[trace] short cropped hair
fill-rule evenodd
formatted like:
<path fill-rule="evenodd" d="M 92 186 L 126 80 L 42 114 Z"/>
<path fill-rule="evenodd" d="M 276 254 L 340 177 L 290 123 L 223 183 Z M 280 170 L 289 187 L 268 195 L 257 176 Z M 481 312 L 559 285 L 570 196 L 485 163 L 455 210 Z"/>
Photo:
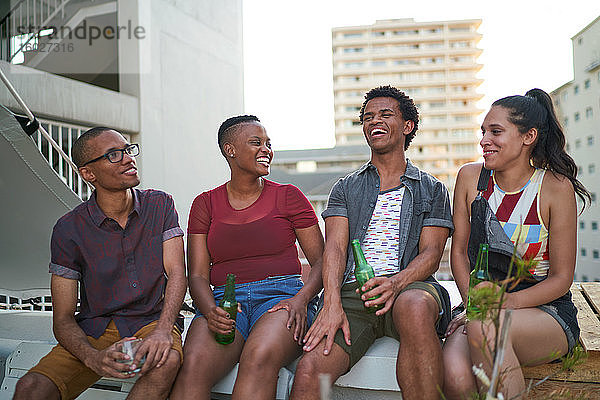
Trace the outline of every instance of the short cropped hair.
<path fill-rule="evenodd" d="M 218 145 L 221 152 L 225 157 L 225 155 L 223 147 L 226 142 L 230 141 L 233 134 L 236 130 L 236 126 L 244 123 L 253 122 L 260 123 L 259 118 L 253 115 L 241 115 L 228 118 L 222 123 L 218 131 Z"/>
<path fill-rule="evenodd" d="M 88 145 L 89 140 L 99 136 L 103 133 L 109 131 L 116 131 L 112 128 L 97 126 L 99 127 L 94 127 L 86 131 L 77 138 L 72 147 L 72 157 L 73 161 L 78 168 L 82 166 L 91 157 L 90 153 L 90 149 Z"/>
<path fill-rule="evenodd" d="M 384 86 L 380 86 L 372 89 L 365 94 L 365 99 L 361 107 L 359 118 L 362 125 L 366 105 L 371 99 L 382 97 L 390 97 L 397 100 L 399 109 L 405 121 L 413 121 L 414 127 L 410 134 L 407 135 L 405 141 L 405 151 L 409 146 L 415 136 L 418 128 L 419 117 L 418 112 L 413 100 L 403 92 L 396 88 L 388 85 Z"/>

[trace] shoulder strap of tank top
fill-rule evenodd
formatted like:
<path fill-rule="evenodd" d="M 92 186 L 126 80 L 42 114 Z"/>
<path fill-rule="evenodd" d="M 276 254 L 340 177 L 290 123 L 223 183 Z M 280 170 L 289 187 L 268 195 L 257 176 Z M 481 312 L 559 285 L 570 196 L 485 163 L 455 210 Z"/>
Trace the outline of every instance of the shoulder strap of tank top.
<path fill-rule="evenodd" d="M 478 181 L 477 189 L 479 192 L 483 192 L 487 189 L 489 181 L 491 175 L 491 171 L 484 168 L 486 167 L 482 166 Z"/>

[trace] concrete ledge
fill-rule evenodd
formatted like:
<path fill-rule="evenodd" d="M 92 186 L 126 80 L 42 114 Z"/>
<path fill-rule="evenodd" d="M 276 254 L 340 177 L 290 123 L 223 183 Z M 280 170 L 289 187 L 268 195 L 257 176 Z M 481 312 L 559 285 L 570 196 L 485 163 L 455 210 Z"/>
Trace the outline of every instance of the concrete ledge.
<path fill-rule="evenodd" d="M 4 61 L 0 61 L 0 67 L 31 110 L 37 116 L 86 125 L 97 125 L 108 126 L 128 132 L 140 132 L 139 100 L 135 97 L 96 86 L 24 66 L 10 64 Z M 7 90 L 1 90 L 0 95 L 0 103 L 14 110 L 21 110 L 16 102 Z"/>

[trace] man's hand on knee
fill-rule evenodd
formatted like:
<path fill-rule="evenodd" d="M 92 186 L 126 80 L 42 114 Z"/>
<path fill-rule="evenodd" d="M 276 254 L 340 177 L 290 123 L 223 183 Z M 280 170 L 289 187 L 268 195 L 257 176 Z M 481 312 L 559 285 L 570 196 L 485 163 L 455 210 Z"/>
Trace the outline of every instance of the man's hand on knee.
<path fill-rule="evenodd" d="M 307 333 L 304 339 L 304 345 L 303 350 L 307 352 L 315 348 L 321 341 L 326 336 L 324 351 L 324 355 L 328 355 L 333 345 L 335 336 L 338 330 L 341 329 L 347 344 L 351 346 L 350 337 L 350 327 L 345 313 L 340 305 L 338 306 L 324 306 L 318 315 L 315 321 Z"/>
<path fill-rule="evenodd" d="M 144 338 L 142 343 L 136 354 L 133 365 L 138 365 L 144 356 L 147 356 L 139 374 L 143 375 L 154 367 L 159 368 L 166 362 L 173 343 L 173 339 L 170 331 L 155 329 L 151 334 Z"/>

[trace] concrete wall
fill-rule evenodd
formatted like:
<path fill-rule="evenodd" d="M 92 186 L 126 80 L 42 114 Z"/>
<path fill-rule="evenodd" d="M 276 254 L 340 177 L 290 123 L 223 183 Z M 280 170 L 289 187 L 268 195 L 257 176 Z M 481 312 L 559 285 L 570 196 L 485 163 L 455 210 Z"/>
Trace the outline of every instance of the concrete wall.
<path fill-rule="evenodd" d="M 145 28 L 146 38 L 139 40 L 120 40 L 119 45 L 120 79 L 121 91 L 139 97 L 140 133 L 131 139 L 141 144 L 142 150 L 139 162 L 143 187 L 160 188 L 174 195 L 182 226 L 187 226 L 187 218 L 192 200 L 196 195 L 225 181 L 228 177 L 228 170 L 216 143 L 216 135 L 220 123 L 226 118 L 243 112 L 242 0 L 120 0 L 119 5 L 119 25 L 125 25 L 128 19 Z M 127 73 L 139 69 L 139 74 Z"/>

